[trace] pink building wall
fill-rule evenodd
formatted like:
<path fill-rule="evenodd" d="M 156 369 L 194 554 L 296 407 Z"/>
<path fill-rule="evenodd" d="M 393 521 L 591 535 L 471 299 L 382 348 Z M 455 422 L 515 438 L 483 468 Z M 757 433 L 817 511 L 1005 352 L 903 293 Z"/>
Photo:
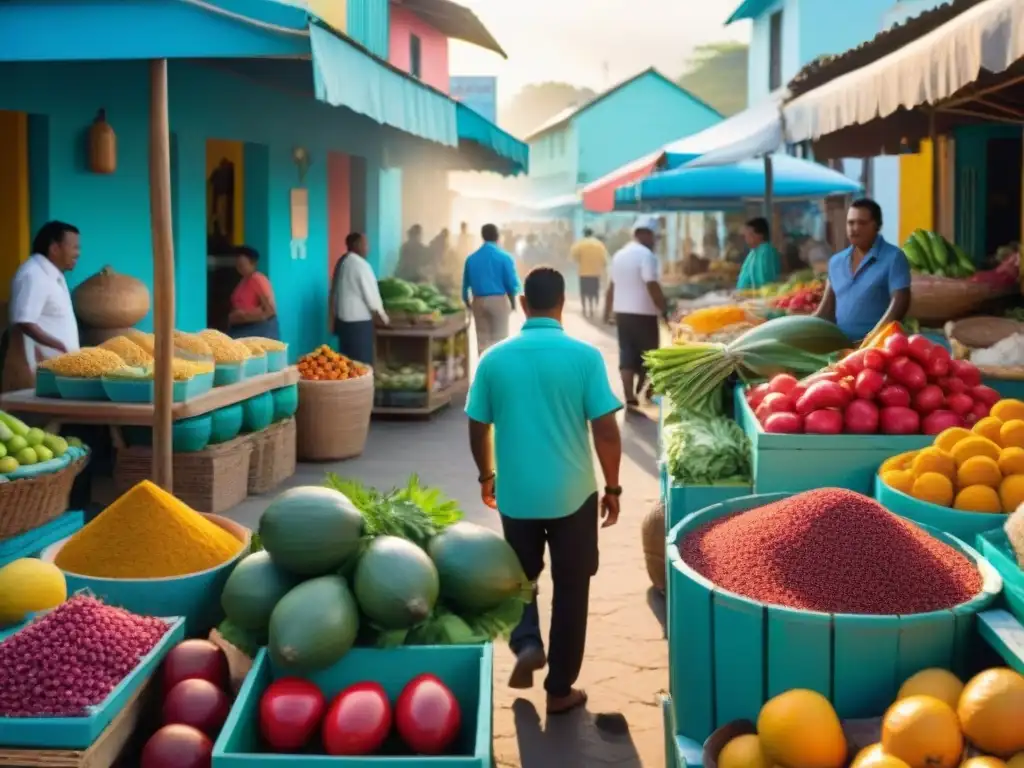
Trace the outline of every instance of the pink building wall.
<path fill-rule="evenodd" d="M 410 39 L 413 34 L 419 37 L 421 49 L 421 78 L 424 83 L 444 92 L 449 93 L 448 38 L 408 10 L 399 5 L 391 4 L 390 17 L 389 62 L 403 71 L 410 72 Z"/>

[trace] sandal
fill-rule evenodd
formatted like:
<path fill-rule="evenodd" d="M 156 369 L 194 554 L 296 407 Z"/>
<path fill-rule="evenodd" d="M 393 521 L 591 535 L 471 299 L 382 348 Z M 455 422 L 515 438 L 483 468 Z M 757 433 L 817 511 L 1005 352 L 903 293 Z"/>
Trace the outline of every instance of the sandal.
<path fill-rule="evenodd" d="M 587 703 L 588 697 L 585 691 L 578 689 L 572 689 L 568 696 L 555 698 L 548 696 L 547 715 L 553 716 L 566 714 L 583 706 Z"/>

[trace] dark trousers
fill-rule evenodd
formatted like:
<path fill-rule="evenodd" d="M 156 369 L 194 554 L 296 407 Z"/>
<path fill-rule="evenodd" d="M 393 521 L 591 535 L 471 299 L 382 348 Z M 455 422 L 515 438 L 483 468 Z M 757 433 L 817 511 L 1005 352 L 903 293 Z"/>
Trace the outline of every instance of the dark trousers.
<path fill-rule="evenodd" d="M 595 492 L 574 514 L 556 519 L 515 519 L 501 516 L 505 538 L 517 555 L 528 578 L 535 583 L 544 568 L 544 550 L 546 544 L 550 551 L 553 592 L 548 655 L 548 675 L 545 682 L 546 693 L 554 697 L 567 696 L 578 678 L 584 657 L 588 615 L 590 582 L 598 568 L 598 496 Z M 544 648 L 535 593 L 534 601 L 526 606 L 521 622 L 512 633 L 509 644 L 513 653 L 518 654 L 532 646 Z"/>
<path fill-rule="evenodd" d="M 374 325 L 372 320 L 348 322 L 337 320 L 335 324 L 335 330 L 338 337 L 339 352 L 352 360 L 370 365 L 374 364 Z"/>

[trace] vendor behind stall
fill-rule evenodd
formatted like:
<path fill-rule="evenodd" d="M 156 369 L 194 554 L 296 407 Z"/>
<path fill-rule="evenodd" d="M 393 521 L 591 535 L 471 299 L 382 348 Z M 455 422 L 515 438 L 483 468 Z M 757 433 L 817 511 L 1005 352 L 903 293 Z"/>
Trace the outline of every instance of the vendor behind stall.
<path fill-rule="evenodd" d="M 74 225 L 52 220 L 41 227 L 33 241 L 32 254 L 18 269 L 12 281 L 9 311 L 9 327 L 0 346 L 3 357 L 3 387 L 5 391 L 33 387 L 37 362 L 79 348 L 79 333 L 65 274 L 73 269 L 80 255 L 80 232 Z"/>
<path fill-rule="evenodd" d="M 755 290 L 778 280 L 781 267 L 781 256 L 770 240 L 770 231 L 767 219 L 759 217 L 747 221 L 743 230 L 743 238 L 750 250 L 743 263 L 736 285 L 738 290 Z"/>
<path fill-rule="evenodd" d="M 814 315 L 833 322 L 853 341 L 863 340 L 875 329 L 904 319 L 911 303 L 911 276 L 909 262 L 900 247 L 887 242 L 880 234 L 883 220 L 881 207 L 873 200 L 864 198 L 853 202 L 847 214 L 847 237 L 852 245 L 832 256 L 828 269 L 828 281 L 823 299 Z"/>
<path fill-rule="evenodd" d="M 231 295 L 231 311 L 229 317 L 229 334 L 234 338 L 259 337 L 280 340 L 280 335 L 274 295 L 269 279 L 257 269 L 259 254 L 255 249 L 247 246 L 241 246 L 235 249 L 236 259 L 236 268 L 241 278 Z"/>

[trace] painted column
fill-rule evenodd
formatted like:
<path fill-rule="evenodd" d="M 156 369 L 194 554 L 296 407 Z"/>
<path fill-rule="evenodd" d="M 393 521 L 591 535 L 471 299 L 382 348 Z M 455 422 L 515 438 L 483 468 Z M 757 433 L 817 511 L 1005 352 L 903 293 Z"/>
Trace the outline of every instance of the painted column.
<path fill-rule="evenodd" d="M 397 267 L 400 248 L 404 238 L 402 227 L 402 179 L 401 168 L 385 168 L 380 158 L 366 160 L 365 216 L 370 251 L 368 259 L 378 277 L 392 275 Z"/>
<path fill-rule="evenodd" d="M 207 291 L 206 184 L 206 147 L 204 137 L 196 132 L 177 132 L 172 135 L 171 152 L 171 184 L 174 251 L 177 256 L 175 266 L 175 323 L 178 330 L 194 332 L 207 327 Z"/>

